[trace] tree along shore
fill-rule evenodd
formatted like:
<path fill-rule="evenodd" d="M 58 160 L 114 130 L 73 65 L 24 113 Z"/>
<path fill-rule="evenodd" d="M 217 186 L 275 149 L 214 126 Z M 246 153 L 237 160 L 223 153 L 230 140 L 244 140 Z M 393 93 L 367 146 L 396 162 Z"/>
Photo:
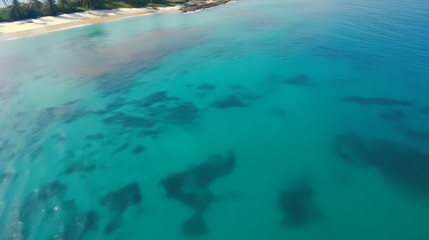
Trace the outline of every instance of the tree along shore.
<path fill-rule="evenodd" d="M 155 7 L 153 8 L 174 6 L 179 4 L 182 5 L 181 10 L 185 12 L 208 8 L 229 2 L 231 0 L 43 0 L 43 2 L 39 0 L 28 0 L 28 2 L 22 2 L 19 0 L 1 0 L 6 7 L 0 9 L 0 22 L 32 19 L 44 16 L 54 16 L 65 13 L 83 12 L 84 11 L 100 9 L 136 8 L 147 7 Z"/>

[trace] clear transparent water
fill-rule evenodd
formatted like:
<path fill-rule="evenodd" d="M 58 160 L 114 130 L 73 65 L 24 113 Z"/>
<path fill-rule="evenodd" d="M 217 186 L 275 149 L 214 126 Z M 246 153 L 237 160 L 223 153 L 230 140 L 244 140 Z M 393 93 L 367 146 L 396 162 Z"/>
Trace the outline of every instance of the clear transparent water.
<path fill-rule="evenodd" d="M 423 0 L 348 1 L 344 0 L 265 1 L 244 0 L 193 14 L 166 14 L 137 17 L 0 43 L 0 239 L 290 239 L 429 239 L 429 203 L 429 115 L 426 110 L 429 105 L 429 32 L 426 25 L 429 20 L 429 5 Z M 206 160 L 216 153 L 227 159 L 228 152 L 235 153 L 235 164 L 231 170 L 211 179 L 210 185 L 194 183 L 201 177 L 208 177 L 201 166 L 213 172 Z M 178 193 L 196 195 L 197 203 L 191 204 L 177 196 L 167 197 L 165 180 L 177 173 L 185 174 Z M 183 223 L 197 212 L 207 227 L 204 235 L 200 224 L 191 224 L 193 235 L 183 231 Z M 209 205 L 203 210 L 197 208 L 198 203 Z"/>

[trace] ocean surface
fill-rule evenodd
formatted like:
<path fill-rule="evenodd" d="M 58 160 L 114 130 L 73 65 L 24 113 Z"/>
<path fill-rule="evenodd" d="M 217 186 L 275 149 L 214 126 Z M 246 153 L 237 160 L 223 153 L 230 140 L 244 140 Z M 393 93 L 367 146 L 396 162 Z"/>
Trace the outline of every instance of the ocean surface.
<path fill-rule="evenodd" d="M 379 239 L 400 240 L 429 240 L 429 80 L 429 3 L 425 0 L 265 0 L 243 0 L 192 14 L 170 13 L 136 17 L 25 38 L 0 42 L 0 240 L 78 240 L 82 239 L 131 240 L 176 240 L 187 239 L 222 240 L 242 239 L 345 240 Z"/>

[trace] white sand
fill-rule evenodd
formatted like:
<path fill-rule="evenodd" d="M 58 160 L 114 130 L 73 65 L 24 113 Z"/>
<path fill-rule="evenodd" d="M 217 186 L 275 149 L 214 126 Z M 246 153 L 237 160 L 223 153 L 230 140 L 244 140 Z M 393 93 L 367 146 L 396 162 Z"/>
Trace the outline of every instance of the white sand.
<path fill-rule="evenodd" d="M 173 7 L 168 7 L 156 9 L 150 8 L 123 8 L 111 10 L 99 10 L 76 13 L 57 15 L 59 16 L 48 16 L 39 18 L 20 21 L 0 23 L 0 40 L 5 40 L 14 38 L 34 35 L 53 31 L 72 27 L 89 25 L 107 21 L 120 19 L 126 17 L 142 15 L 152 13 L 157 13 L 174 11 L 178 11 L 180 7 L 178 5 Z"/>

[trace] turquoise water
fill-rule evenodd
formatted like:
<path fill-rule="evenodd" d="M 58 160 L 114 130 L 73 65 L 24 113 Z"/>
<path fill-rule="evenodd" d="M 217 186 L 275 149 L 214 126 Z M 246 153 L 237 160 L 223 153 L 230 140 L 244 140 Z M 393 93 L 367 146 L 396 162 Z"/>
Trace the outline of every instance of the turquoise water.
<path fill-rule="evenodd" d="M 429 4 L 422 0 L 382 0 L 378 1 L 316 0 L 244 0 L 193 14 L 164 14 L 137 17 L 26 38 L 0 42 L 0 239 L 150 239 L 251 239 L 342 239 L 429 239 L 429 29 Z"/>

